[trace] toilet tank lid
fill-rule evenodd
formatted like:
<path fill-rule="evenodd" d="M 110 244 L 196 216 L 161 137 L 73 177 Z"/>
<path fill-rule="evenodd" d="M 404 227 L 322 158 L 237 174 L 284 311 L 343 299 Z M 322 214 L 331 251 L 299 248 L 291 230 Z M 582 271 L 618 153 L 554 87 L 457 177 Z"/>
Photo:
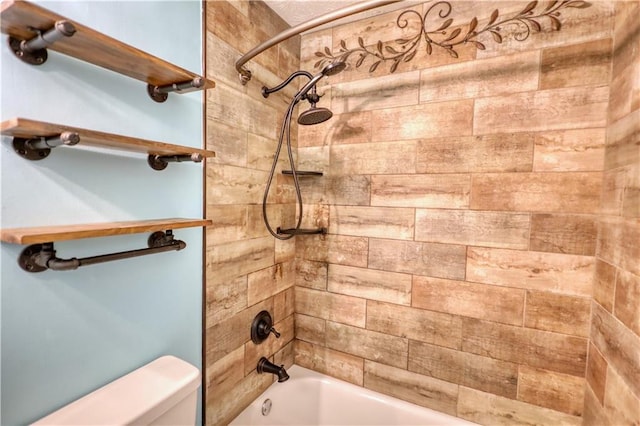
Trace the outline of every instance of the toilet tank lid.
<path fill-rule="evenodd" d="M 140 368 L 106 385 L 37 421 L 34 425 L 97 425 L 104 424 L 117 425 L 149 423 L 196 390 L 200 384 L 200 372 L 196 367 L 174 356 L 163 356 Z"/>

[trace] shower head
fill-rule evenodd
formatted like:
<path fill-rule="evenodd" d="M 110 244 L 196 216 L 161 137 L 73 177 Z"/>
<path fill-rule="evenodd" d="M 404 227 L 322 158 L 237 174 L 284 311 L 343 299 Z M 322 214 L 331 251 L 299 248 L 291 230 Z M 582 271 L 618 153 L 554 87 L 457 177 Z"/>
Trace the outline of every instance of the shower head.
<path fill-rule="evenodd" d="M 346 63 L 344 62 L 333 62 L 324 67 L 326 68 L 324 68 L 321 72 L 323 75 L 327 76 L 331 76 L 337 74 L 342 71 L 346 68 Z"/>
<path fill-rule="evenodd" d="M 294 103 L 295 103 L 304 98 L 304 97 L 317 83 L 320 79 L 326 76 L 331 76 L 336 74 L 342 71 L 346 68 L 346 64 L 343 62 L 333 62 L 324 67 L 322 71 L 311 78 L 309 82 L 304 86 L 300 90 L 294 98 Z"/>
<path fill-rule="evenodd" d="M 312 104 L 310 109 L 301 113 L 298 119 L 298 123 L 302 125 L 313 125 L 321 123 L 330 119 L 334 115 L 329 109 L 321 107 L 319 109 Z"/>

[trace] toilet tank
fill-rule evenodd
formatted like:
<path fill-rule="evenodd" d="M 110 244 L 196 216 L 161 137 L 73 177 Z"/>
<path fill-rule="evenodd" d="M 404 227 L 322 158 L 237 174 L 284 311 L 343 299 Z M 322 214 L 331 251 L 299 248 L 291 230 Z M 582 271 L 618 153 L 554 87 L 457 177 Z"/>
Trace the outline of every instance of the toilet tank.
<path fill-rule="evenodd" d="M 34 425 L 188 425 L 195 425 L 197 405 L 197 390 L 200 385 L 200 371 L 190 364 L 173 356 L 164 356 L 108 384 L 37 421 Z"/>

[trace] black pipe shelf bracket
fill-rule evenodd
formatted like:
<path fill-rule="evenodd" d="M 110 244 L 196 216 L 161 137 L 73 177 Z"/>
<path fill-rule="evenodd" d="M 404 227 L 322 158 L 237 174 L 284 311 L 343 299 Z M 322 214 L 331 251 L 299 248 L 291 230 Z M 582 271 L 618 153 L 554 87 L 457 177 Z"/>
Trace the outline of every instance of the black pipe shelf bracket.
<path fill-rule="evenodd" d="M 46 158 L 50 154 L 51 149 L 62 145 L 71 146 L 78 144 L 80 141 L 80 135 L 76 132 L 69 132 L 67 131 L 55 136 L 47 137 L 38 137 L 28 138 L 13 137 L 13 147 L 15 152 L 23 158 L 34 161 L 40 160 Z"/>
<path fill-rule="evenodd" d="M 71 22 L 64 20 L 60 20 L 55 23 L 53 27 L 45 31 L 32 27 L 28 27 L 29 30 L 38 34 L 29 40 L 21 40 L 10 35 L 8 40 L 10 47 L 15 56 L 21 60 L 31 65 L 42 65 L 47 61 L 48 55 L 46 48 L 52 46 L 55 42 L 67 37 L 72 37 L 76 32 L 76 28 Z"/>
<path fill-rule="evenodd" d="M 203 155 L 199 153 L 191 153 L 193 154 L 177 155 L 154 155 L 152 154 L 148 156 L 148 163 L 151 168 L 158 171 L 164 170 L 170 162 L 191 162 L 198 163 L 203 161 Z"/>
<path fill-rule="evenodd" d="M 62 259 L 57 257 L 53 242 L 38 244 L 33 244 L 25 248 L 19 256 L 18 261 L 20 267 L 27 272 L 35 273 L 47 270 L 62 271 L 74 270 L 80 267 L 112 261 L 171 251 L 178 251 L 186 248 L 186 242 L 175 239 L 171 229 L 164 232 L 160 231 L 152 233 L 148 239 L 148 248 L 127 251 L 95 256 L 94 257 Z"/>

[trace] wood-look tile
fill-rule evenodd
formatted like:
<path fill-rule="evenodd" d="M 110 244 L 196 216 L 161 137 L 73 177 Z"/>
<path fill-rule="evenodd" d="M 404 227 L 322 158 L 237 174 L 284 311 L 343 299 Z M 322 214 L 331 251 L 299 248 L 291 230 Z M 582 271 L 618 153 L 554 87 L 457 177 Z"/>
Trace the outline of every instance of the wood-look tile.
<path fill-rule="evenodd" d="M 638 107 L 640 102 L 636 99 L 640 92 L 640 84 L 636 81 L 638 72 L 640 72 L 640 61 L 635 61 L 628 63 L 624 69 L 619 69 L 623 67 L 616 64 L 617 60 L 614 58 L 613 68 L 620 71 L 612 73 L 612 79 L 610 84 L 611 92 L 611 98 L 608 113 L 608 118 L 610 122 L 615 122 L 634 112 Z"/>
<path fill-rule="evenodd" d="M 604 406 L 605 412 L 613 425 L 636 425 L 640 424 L 640 399 L 629 387 L 629 382 L 625 380 L 616 373 L 614 369 L 610 369 L 607 377 Z M 626 379 L 633 381 L 637 384 L 637 376 Z"/>
<path fill-rule="evenodd" d="M 530 172 L 532 168 L 532 157 L 534 137 L 534 133 L 504 133 L 492 135 L 470 136 L 422 139 L 417 142 L 416 167 L 416 173 L 439 173 Z"/>
<path fill-rule="evenodd" d="M 472 122 L 474 121 L 473 100 L 461 100 L 457 101 L 441 102 L 372 111 L 372 141 L 380 142 L 419 139 L 438 135 L 442 137 L 451 136 L 464 136 L 472 134 Z"/>
<path fill-rule="evenodd" d="M 247 147 L 247 167 L 252 169 L 269 171 L 271 168 L 277 146 L 277 140 L 268 138 L 248 132 Z M 285 158 L 281 155 L 279 159 L 279 163 L 281 168 L 285 167 Z"/>
<path fill-rule="evenodd" d="M 418 104 L 420 81 L 420 71 L 404 72 L 387 76 L 336 84 L 332 86 L 331 110 L 337 114 L 351 112 L 391 108 Z"/>
<path fill-rule="evenodd" d="M 386 271 L 453 279 L 464 279 L 465 272 L 466 252 L 466 246 L 432 243 L 424 243 L 394 240 L 370 239 L 369 244 L 369 253 L 368 268 Z"/>
<path fill-rule="evenodd" d="M 288 343 L 281 349 L 273 354 L 273 363 L 277 365 L 284 365 L 285 369 L 289 369 L 294 365 L 295 361 L 295 340 L 293 340 Z"/>
<path fill-rule="evenodd" d="M 464 419 L 472 421 L 480 424 L 500 426 L 527 425 L 551 425 L 578 426 L 582 424 L 582 417 L 573 416 L 550 409 L 472 389 L 461 386 L 459 390 L 458 409 L 458 416 Z"/>
<path fill-rule="evenodd" d="M 242 276 L 235 279 L 230 280 L 223 284 L 208 284 L 206 287 L 206 310 L 205 314 L 206 322 L 205 326 L 208 328 L 230 317 L 243 310 L 248 306 L 247 301 L 247 276 Z"/>
<path fill-rule="evenodd" d="M 527 249 L 529 245 L 529 239 L 530 217 L 528 213 L 511 213 L 484 211 L 454 210 L 437 210 L 417 209 L 415 216 L 415 240 L 432 242 L 458 244 L 477 246 L 519 249 Z"/>
<path fill-rule="evenodd" d="M 549 292 L 531 291 L 527 291 L 526 297 L 525 316 L 525 326 L 532 328 L 583 337 L 589 337 L 591 298 L 562 295 Z"/>
<path fill-rule="evenodd" d="M 333 28 L 328 28 L 311 32 L 307 32 L 301 35 L 300 58 L 300 68 L 302 69 L 312 71 L 314 63 L 318 61 L 318 57 L 314 53 L 323 50 L 325 46 L 332 46 L 332 42 Z"/>
<path fill-rule="evenodd" d="M 612 369 L 622 376 L 628 378 L 627 384 L 636 398 L 640 398 L 640 381 L 636 379 L 640 376 L 640 338 L 597 304 L 593 303 L 592 312 L 591 340 L 607 361 L 610 367 L 608 374 Z"/>
<path fill-rule="evenodd" d="M 609 89 L 605 86 L 585 86 L 572 88 L 545 90 L 475 99 L 473 130 L 473 135 L 513 132 L 523 132 L 606 127 L 606 112 L 608 104 Z"/>
<path fill-rule="evenodd" d="M 615 283 L 617 271 L 615 267 L 597 258 L 595 267 L 593 296 L 595 301 L 608 311 L 613 312 L 615 289 Z"/>
<path fill-rule="evenodd" d="M 298 286 L 295 290 L 295 312 L 306 315 L 360 327 L 364 327 L 366 320 L 366 300 L 354 297 L 309 289 Z"/>
<path fill-rule="evenodd" d="M 640 8 L 636 2 L 621 2 L 615 4 L 615 11 L 613 29 L 615 45 L 614 46 L 613 69 L 613 74 L 618 75 L 631 63 L 638 60 L 638 56 L 633 54 L 638 42 L 638 25 L 637 17 L 640 12 Z"/>
<path fill-rule="evenodd" d="M 319 262 L 325 262 L 360 267 L 366 267 L 368 254 L 368 239 L 363 237 L 358 237 L 335 235 L 328 235 L 321 237 L 308 237 L 298 240 L 302 247 L 299 249 L 304 259 Z"/>
<path fill-rule="evenodd" d="M 241 130 L 273 139 L 277 138 L 277 133 L 282 117 L 282 113 L 272 106 L 264 102 L 244 94 L 240 91 L 234 89 L 228 86 L 220 85 L 214 90 L 207 91 L 206 98 L 206 117 L 207 121 L 219 122 L 236 128 Z"/>
<path fill-rule="evenodd" d="M 572 375 L 580 377 L 584 377 L 586 367 L 587 347 L 588 339 L 578 337 L 501 324 L 463 317 L 462 351 L 468 352 L 497 359 Z"/>
<path fill-rule="evenodd" d="M 446 174 L 441 175 L 413 174 L 402 174 L 400 175 L 375 175 L 371 177 L 371 205 L 377 206 L 400 207 L 447 208 L 461 208 L 468 207 L 471 188 L 471 177 L 467 174 Z"/>
<path fill-rule="evenodd" d="M 626 177 L 626 168 L 618 168 L 603 172 L 603 178 L 600 211 L 601 215 L 609 215 L 620 216 L 622 212 L 625 194 Z"/>
<path fill-rule="evenodd" d="M 207 180 L 206 199 L 217 204 L 232 204 L 236 205 L 249 204 L 254 204 L 261 200 L 264 192 L 264 185 L 268 177 L 267 172 L 238 167 L 228 166 L 219 166 L 215 167 L 207 167 L 206 171 L 207 175 Z"/>
<path fill-rule="evenodd" d="M 371 111 L 359 111 L 337 114 L 335 110 L 331 111 L 335 113 L 332 119 L 320 124 L 309 126 L 300 126 L 298 136 L 298 147 L 317 146 L 326 146 L 344 144 L 354 144 L 371 142 Z M 323 99 L 318 106 L 326 105 L 327 100 Z"/>
<path fill-rule="evenodd" d="M 240 312 L 207 329 L 205 340 L 207 342 L 206 353 L 206 357 L 207 363 L 214 363 L 243 345 L 250 340 L 250 324 L 254 317 L 262 310 L 272 311 L 273 305 L 272 299 L 267 299 Z"/>
<path fill-rule="evenodd" d="M 278 293 L 274 296 L 273 301 L 273 311 L 272 316 L 274 322 L 278 322 L 285 319 L 294 314 L 295 309 L 295 305 L 294 301 L 295 297 L 294 292 L 294 288 L 290 287 L 285 290 Z"/>
<path fill-rule="evenodd" d="M 583 415 L 583 426 L 599 426 L 612 424 L 610 419 L 606 415 L 603 406 L 594 394 L 591 388 L 588 385 L 585 390 L 585 397 Z"/>
<path fill-rule="evenodd" d="M 206 212 L 206 217 L 213 220 L 213 224 L 205 229 L 206 237 L 207 241 L 216 241 L 217 244 L 235 241 L 247 238 L 248 206 L 244 205 L 207 205 Z"/>
<path fill-rule="evenodd" d="M 605 148 L 606 128 L 591 128 L 589 129 L 563 130 L 536 133 L 535 138 L 533 164 L 533 171 L 538 172 L 590 171 L 598 171 L 603 170 L 603 163 Z"/>
<path fill-rule="evenodd" d="M 207 31 L 220 38 L 240 52 L 244 52 L 248 51 L 265 40 L 274 35 L 269 33 L 269 28 L 262 25 L 256 25 L 245 15 L 226 1 L 206 2 L 206 21 Z M 271 49 L 257 56 L 254 60 L 264 66 L 277 73 L 278 60 L 277 55 L 277 49 Z M 274 20 L 281 19 L 274 13 L 269 17 Z M 242 33 L 242 37 L 237 36 Z"/>
<path fill-rule="evenodd" d="M 208 425 L 218 425 L 229 424 L 236 417 L 252 402 L 270 386 L 273 384 L 273 375 L 259 374 L 254 370 L 252 373 L 242 379 L 228 392 L 221 395 L 217 395 L 213 393 L 208 393 L 207 397 L 204 423 Z"/>
<path fill-rule="evenodd" d="M 640 219 L 640 162 L 636 164 L 625 168 L 625 181 L 622 205 L 622 214 L 625 218 L 634 219 Z"/>
<path fill-rule="evenodd" d="M 585 379 L 580 377 L 554 372 L 538 368 L 532 368 L 524 365 L 519 367 L 518 380 L 518 400 L 566 413 L 573 416 L 581 416 L 583 411 L 584 397 Z"/>
<path fill-rule="evenodd" d="M 364 175 L 343 175 L 341 176 L 329 176 L 325 178 L 326 182 L 326 189 L 325 194 L 328 202 L 333 205 L 369 205 L 370 201 L 370 197 L 371 177 Z"/>
<path fill-rule="evenodd" d="M 216 399 L 232 389 L 238 382 L 244 378 L 244 346 L 241 346 L 216 362 L 209 363 L 207 359 L 206 374 L 206 388 L 209 395 L 213 394 Z"/>
<path fill-rule="evenodd" d="M 326 320 L 298 313 L 295 313 L 295 333 L 296 339 L 323 346 L 325 345 Z"/>
<path fill-rule="evenodd" d="M 543 214 L 533 214 L 531 220 L 531 243 L 530 250 L 591 256 L 595 255 L 596 248 L 597 228 L 597 221 L 595 216 L 573 215 Z"/>
<path fill-rule="evenodd" d="M 407 141 L 405 142 L 388 142 L 383 144 L 375 143 L 367 143 L 344 145 L 335 145 L 331 147 L 331 164 L 330 173 L 335 176 L 350 175 L 377 174 L 391 174 L 415 171 L 415 161 L 416 141 Z M 380 155 L 380 149 L 384 149 L 384 155 Z"/>
<path fill-rule="evenodd" d="M 279 263 L 269 267 L 249 274 L 248 279 L 247 298 L 249 306 L 268 298 L 294 285 L 294 277 L 295 271 L 293 262 L 287 262 L 283 263 Z"/>
<path fill-rule="evenodd" d="M 458 386 L 452 383 L 428 377 L 405 370 L 370 361 L 365 360 L 364 369 L 364 387 L 388 395 L 419 405 L 455 416 L 458 392 Z"/>
<path fill-rule="evenodd" d="M 394 238 L 406 240 L 412 240 L 414 233 L 414 220 L 415 216 L 414 209 L 408 208 L 401 208 L 338 206 L 331 206 L 330 211 L 330 218 L 329 233 L 335 234 L 384 238 L 390 236 Z"/>
<path fill-rule="evenodd" d="M 218 122 L 207 120 L 206 125 L 206 148 L 216 152 L 216 156 L 208 158 L 205 167 L 216 167 L 220 164 L 242 167 L 246 167 L 247 163 L 248 143 L 248 133 L 242 129 Z M 216 200 L 208 200 L 212 203 Z M 224 138 L 219 136 L 224 134 Z"/>
<path fill-rule="evenodd" d="M 634 274 L 623 270 L 619 270 L 616 281 L 614 313 L 616 317 L 638 336 L 640 336 L 640 276 Z"/>
<path fill-rule="evenodd" d="M 207 250 L 206 267 L 207 285 L 222 283 L 231 279 L 271 266 L 274 262 L 274 245 L 272 236 L 247 240 L 243 240 L 221 244 L 217 244 L 207 240 Z"/>
<path fill-rule="evenodd" d="M 497 210 L 570 213 L 597 213 L 599 206 L 602 178 L 602 172 L 566 172 L 564 173 L 528 173 L 486 174 L 474 175 L 471 190 L 471 208 L 475 210 Z"/>
<path fill-rule="evenodd" d="M 411 305 L 415 307 L 457 315 L 514 325 L 522 325 L 524 308 L 525 291 L 513 288 L 434 278 L 414 276 L 411 297 Z"/>
<path fill-rule="evenodd" d="M 466 281 L 543 291 L 547 291 L 562 294 L 586 297 L 591 297 L 592 282 L 595 260 L 590 256 L 582 256 L 512 250 L 479 248 L 469 247 L 467 257 Z"/>
<path fill-rule="evenodd" d="M 607 372 L 608 366 L 607 362 L 598 349 L 590 341 L 586 375 L 586 380 L 594 395 L 602 406 L 604 403 L 605 388 L 607 377 Z"/>
<path fill-rule="evenodd" d="M 274 263 L 285 263 L 294 261 L 296 254 L 296 246 L 295 239 L 291 239 L 289 240 L 278 240 L 274 241 L 275 250 L 274 259 Z"/>
<path fill-rule="evenodd" d="M 606 218 L 600 221 L 597 253 L 599 257 L 608 262 L 632 273 L 640 275 L 640 247 L 640 222 L 636 220 L 627 220 L 619 218 Z"/>
<path fill-rule="evenodd" d="M 420 78 L 420 103 L 440 102 L 449 100 L 486 97 L 535 90 L 538 86 L 540 63 L 540 54 L 537 50 L 510 55 L 472 61 L 465 61 L 445 66 L 427 69 L 422 72 Z"/>
<path fill-rule="evenodd" d="M 624 166 L 636 164 L 640 161 L 640 153 L 638 149 L 637 143 L 640 132 L 640 109 L 639 109 L 612 123 L 607 127 L 605 159 L 604 164 L 604 169 L 609 170 Z"/>
<path fill-rule="evenodd" d="M 363 268 L 359 268 L 337 265 L 329 265 L 328 276 L 328 290 L 332 292 L 351 296 L 403 305 L 411 305 L 412 292 L 412 279 L 411 275 Z"/>
<path fill-rule="evenodd" d="M 316 262 L 297 258 L 296 262 L 295 285 L 298 286 L 310 288 L 318 290 L 325 290 L 327 287 L 328 265 L 324 262 Z"/>
<path fill-rule="evenodd" d="M 548 89 L 564 87 L 591 85 L 605 85 L 609 83 L 612 53 L 612 38 L 603 39 L 542 50 L 542 59 L 540 81 L 540 89 Z"/>
<path fill-rule="evenodd" d="M 363 358 L 341 352 L 322 346 L 316 345 L 296 339 L 295 346 L 295 363 L 303 367 L 355 384 L 359 386 L 363 386 L 363 378 L 364 362 Z"/>
<path fill-rule="evenodd" d="M 335 350 L 366 359 L 401 368 L 406 368 L 407 364 L 408 343 L 408 339 L 373 331 L 328 321 L 326 325 L 326 341 L 327 347 Z"/>
<path fill-rule="evenodd" d="M 460 349 L 462 321 L 460 317 L 448 314 L 370 300 L 367 301 L 366 324 L 367 329 L 387 334 L 456 349 Z"/>
<path fill-rule="evenodd" d="M 408 370 L 457 384 L 515 399 L 517 394 L 518 374 L 518 368 L 516 364 L 429 344 L 419 342 L 411 340 L 409 344 L 409 359 Z"/>

